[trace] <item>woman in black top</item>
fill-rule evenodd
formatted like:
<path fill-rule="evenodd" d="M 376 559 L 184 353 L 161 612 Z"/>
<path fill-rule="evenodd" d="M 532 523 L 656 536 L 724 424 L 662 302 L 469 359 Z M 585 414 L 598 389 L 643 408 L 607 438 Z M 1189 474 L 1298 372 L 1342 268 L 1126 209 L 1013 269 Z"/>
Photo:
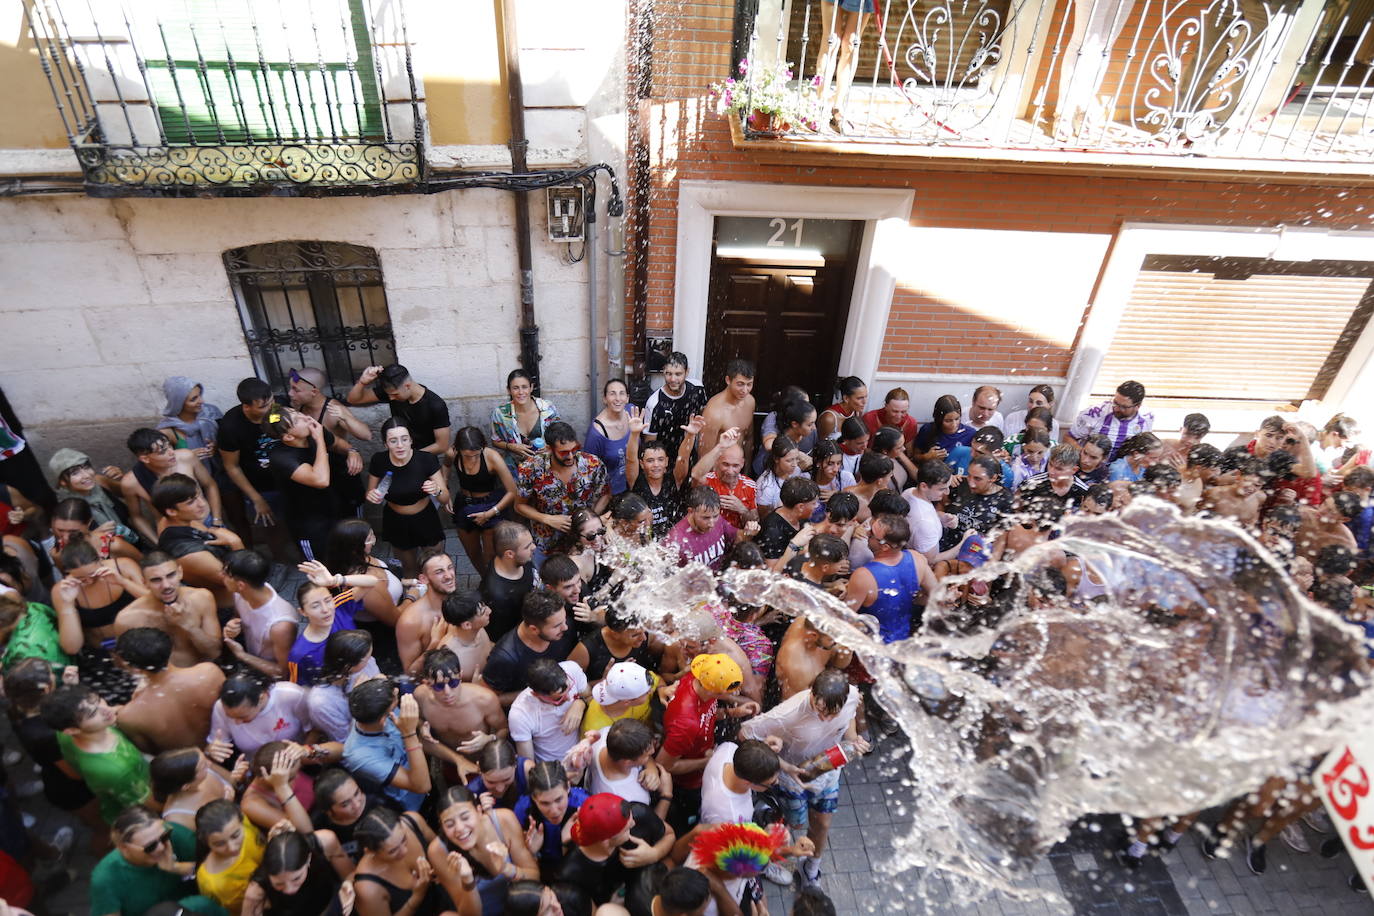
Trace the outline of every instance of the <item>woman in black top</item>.
<path fill-rule="evenodd" d="M 325 557 L 329 532 L 342 513 L 331 485 L 330 450 L 335 447 L 335 437 L 312 418 L 301 412 L 282 407 L 272 407 L 262 423 L 263 432 L 280 442 L 269 454 L 269 466 L 286 507 L 286 526 L 307 560 L 320 560 Z"/>
<path fill-rule="evenodd" d="M 476 426 L 466 426 L 456 432 L 454 448 L 450 452 L 457 484 L 454 490 L 453 514 L 459 537 L 469 558 L 479 575 L 485 574 L 493 554 L 492 531 L 501 520 L 505 511 L 514 501 L 516 489 L 510 470 L 499 453 L 489 446 L 485 433 Z"/>
<path fill-rule="evenodd" d="M 272 837 L 268 842 L 261 863 L 246 889 L 242 910 L 244 916 L 267 914 L 274 916 L 339 916 L 352 910 L 355 897 L 354 885 L 344 882 L 329 861 L 316 836 L 288 830 Z"/>
<path fill-rule="evenodd" d="M 110 654 L 116 634 L 113 623 L 121 610 L 148 591 L 139 568 L 131 560 L 117 558 L 101 560 L 89 541 L 75 540 L 60 552 L 58 562 L 64 576 L 52 590 L 52 605 L 56 614 L 62 651 L 76 658 L 82 682 L 93 688 L 110 704 L 128 703 L 135 685 L 132 676 L 125 670 L 114 665 Z"/>
<path fill-rule="evenodd" d="M 382 424 L 380 432 L 387 451 L 375 453 L 370 460 L 366 500 L 374 504 L 384 504 L 382 535 L 392 545 L 402 562 L 406 577 L 415 577 L 417 550 L 442 544 L 444 537 L 442 523 L 433 498 L 447 505 L 449 497 L 439 458 L 434 454 L 414 449 L 411 433 L 401 420 L 393 417 Z M 384 481 L 390 481 L 382 488 L 378 488 Z"/>
<path fill-rule="evenodd" d="M 431 916 L 442 908 L 443 890 L 433 883 L 433 872 L 425 853 L 428 845 L 434 838 L 433 831 L 413 811 L 400 814 L 389 808 L 379 806 L 364 814 L 354 833 L 364 853 L 353 876 L 358 916 L 392 916 L 403 912 L 408 916 Z"/>

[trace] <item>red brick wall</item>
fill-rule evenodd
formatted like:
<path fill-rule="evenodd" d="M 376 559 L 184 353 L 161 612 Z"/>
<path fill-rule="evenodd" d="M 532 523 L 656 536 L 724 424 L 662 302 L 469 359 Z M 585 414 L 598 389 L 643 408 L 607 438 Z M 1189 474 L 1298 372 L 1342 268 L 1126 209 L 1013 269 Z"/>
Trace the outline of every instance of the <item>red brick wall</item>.
<path fill-rule="evenodd" d="M 642 102 L 630 142 L 647 144 L 650 169 L 649 223 L 638 240 L 638 255 L 647 261 L 645 316 L 649 335 L 672 335 L 678 181 L 686 179 L 913 189 L 915 201 L 910 222 L 916 226 L 1114 235 L 1123 222 L 1161 222 L 1206 225 L 1274 226 L 1280 223 L 1366 230 L 1374 226 L 1374 190 L 1152 178 L 875 169 L 858 167 L 838 156 L 833 166 L 762 164 L 750 152 L 734 150 L 727 123 L 707 97 L 710 83 L 728 75 L 733 5 L 729 0 L 699 0 L 691 5 L 691 15 L 675 20 L 672 4 L 659 4 L 653 28 L 653 95 Z M 1072 354 L 1072 346 L 1035 339 L 1011 306 L 1004 324 L 960 309 L 957 303 L 944 303 L 907 281 L 896 288 L 880 370 L 1066 374 Z M 1096 279 L 1102 263 L 1048 263 L 1044 269 Z M 996 270 L 996 251 L 986 251 L 987 267 Z M 976 353 L 965 344 L 971 335 L 981 342 Z"/>

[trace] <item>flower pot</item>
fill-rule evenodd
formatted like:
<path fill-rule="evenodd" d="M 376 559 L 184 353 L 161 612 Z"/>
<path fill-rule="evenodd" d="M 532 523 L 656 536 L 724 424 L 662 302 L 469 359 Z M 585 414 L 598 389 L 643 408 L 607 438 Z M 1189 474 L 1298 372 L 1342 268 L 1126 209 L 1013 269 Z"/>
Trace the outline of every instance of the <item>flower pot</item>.
<path fill-rule="evenodd" d="M 774 113 L 755 110 L 750 113 L 747 120 L 748 127 L 756 133 L 772 136 L 778 136 L 786 133 L 791 130 L 791 125 L 780 116 Z"/>

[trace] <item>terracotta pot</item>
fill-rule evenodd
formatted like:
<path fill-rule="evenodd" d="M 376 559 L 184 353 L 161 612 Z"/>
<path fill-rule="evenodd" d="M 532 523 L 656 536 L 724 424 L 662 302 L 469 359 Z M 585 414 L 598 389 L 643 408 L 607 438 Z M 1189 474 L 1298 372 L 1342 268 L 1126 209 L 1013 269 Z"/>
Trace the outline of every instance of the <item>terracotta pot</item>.
<path fill-rule="evenodd" d="M 791 130 L 791 125 L 774 113 L 755 110 L 750 113 L 747 122 L 750 129 L 757 133 L 777 136 L 786 133 Z"/>

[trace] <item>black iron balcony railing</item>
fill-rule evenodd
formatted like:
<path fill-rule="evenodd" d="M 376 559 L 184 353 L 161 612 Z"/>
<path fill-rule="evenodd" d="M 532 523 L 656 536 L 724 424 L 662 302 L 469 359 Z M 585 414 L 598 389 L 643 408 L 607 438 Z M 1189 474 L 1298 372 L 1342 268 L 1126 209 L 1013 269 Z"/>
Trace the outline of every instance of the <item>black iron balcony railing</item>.
<path fill-rule="evenodd" d="M 735 92 L 758 93 L 762 76 L 780 62 L 791 69 L 787 126 L 744 122 L 744 136 L 833 141 L 842 138 L 909 145 L 1374 164 L 1374 0 L 871 0 L 873 13 L 863 16 L 857 38 L 849 39 L 858 16 L 827 0 L 740 0 L 743 20 L 754 24 L 744 39 L 749 59 Z"/>
<path fill-rule="evenodd" d="M 29 24 L 72 147 L 83 169 L 89 193 L 100 195 L 206 193 L 254 194 L 308 188 L 312 192 L 352 192 L 415 184 L 423 178 L 422 99 L 414 73 L 401 0 L 148 0 L 25 0 Z"/>

